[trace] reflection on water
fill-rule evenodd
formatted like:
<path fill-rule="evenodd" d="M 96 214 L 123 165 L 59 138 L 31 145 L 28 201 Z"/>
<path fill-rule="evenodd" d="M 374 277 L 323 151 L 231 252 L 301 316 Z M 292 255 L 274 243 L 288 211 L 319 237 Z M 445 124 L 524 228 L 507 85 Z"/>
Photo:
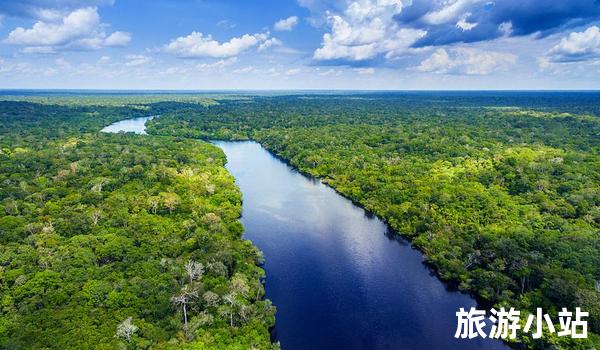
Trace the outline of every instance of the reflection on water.
<path fill-rule="evenodd" d="M 113 133 L 124 132 L 132 132 L 138 134 L 146 134 L 145 127 L 145 123 L 150 120 L 154 118 L 154 116 L 147 117 L 143 117 L 130 119 L 117 122 L 110 125 L 106 127 L 101 130 L 103 132 Z"/>
<path fill-rule="evenodd" d="M 298 173 L 254 142 L 213 142 L 224 150 L 228 159 L 227 167 L 234 176 L 243 193 L 243 223 L 246 229 L 245 237 L 253 241 L 265 254 L 266 283 L 267 295 L 278 309 L 274 337 L 281 342 L 284 350 L 311 349 L 506 349 L 502 342 L 486 340 L 457 340 L 453 338 L 456 327 L 456 311 L 461 307 L 469 308 L 476 303 L 467 295 L 449 291 L 422 263 L 422 255 L 403 240 L 391 235 L 386 225 L 376 217 L 369 214 L 318 181 L 312 180 Z"/>

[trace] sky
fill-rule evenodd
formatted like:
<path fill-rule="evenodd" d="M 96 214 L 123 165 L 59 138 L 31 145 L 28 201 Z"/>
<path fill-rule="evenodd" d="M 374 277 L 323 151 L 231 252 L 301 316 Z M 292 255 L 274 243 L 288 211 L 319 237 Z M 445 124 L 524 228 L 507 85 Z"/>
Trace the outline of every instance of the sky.
<path fill-rule="evenodd" d="M 0 89 L 120 89 L 233 90 L 328 89 L 375 90 L 590 89 L 600 89 L 600 0 L 245 0 L 0 0 Z"/>

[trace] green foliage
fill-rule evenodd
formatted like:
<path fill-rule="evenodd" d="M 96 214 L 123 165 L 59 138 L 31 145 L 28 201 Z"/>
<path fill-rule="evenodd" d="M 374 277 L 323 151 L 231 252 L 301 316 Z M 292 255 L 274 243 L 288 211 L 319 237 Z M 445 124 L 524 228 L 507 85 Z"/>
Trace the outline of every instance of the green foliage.
<path fill-rule="evenodd" d="M 260 255 L 257 249 L 241 238 L 241 194 L 224 167 L 225 157 L 217 147 L 203 142 L 162 137 L 98 133 L 101 127 L 114 121 L 140 115 L 136 108 L 44 105 L 21 102 L 1 102 L 0 107 L 0 330 L 0 349 L 115 349 L 254 348 L 267 349 L 271 347 L 269 329 L 274 323 L 274 307 L 262 299 L 264 292 L 260 279 L 265 272 L 256 265 Z M 202 273 L 192 279 L 196 296 L 188 300 L 187 310 L 191 323 L 185 327 L 180 307 L 170 301 L 189 281 L 184 267 L 191 259 L 203 265 Z"/>
<path fill-rule="evenodd" d="M 142 96 L 117 95 L 0 97 L 0 120 L 0 348 L 19 349 L 55 348 L 60 349 L 220 349 L 277 348 L 270 343 L 268 328 L 274 324 L 274 307 L 263 296 L 261 256 L 251 243 L 241 239 L 243 228 L 239 222 L 241 195 L 224 167 L 224 154 L 214 146 L 185 138 L 243 140 L 253 138 L 303 172 L 317 177 L 387 221 L 399 233 L 410 238 L 443 278 L 497 306 L 515 306 L 525 313 L 541 306 L 555 318 L 559 308 L 580 306 L 590 313 L 591 339 L 582 342 L 548 335 L 541 340 L 520 339 L 527 348 L 589 349 L 600 345 L 600 123 L 596 117 L 582 114 L 600 114 L 596 95 L 585 93 L 486 93 L 467 95 L 449 93 L 361 94 L 357 95 L 233 96 L 180 95 Z M 150 115 L 161 115 L 148 123 L 151 136 L 98 134 L 99 129 L 117 120 Z M 190 278 L 185 266 L 194 261 L 202 272 Z"/>
<path fill-rule="evenodd" d="M 434 102 L 425 96 L 312 96 L 255 98 L 253 103 L 228 102 L 208 108 L 182 109 L 168 113 L 150 123 L 150 131 L 155 134 L 201 138 L 253 139 L 303 172 L 320 178 L 341 193 L 387 221 L 395 231 L 410 238 L 444 279 L 490 303 L 520 308 L 524 313 L 541 306 L 555 318 L 559 308 L 580 306 L 589 311 L 591 330 L 600 334 L 600 140 L 600 120 L 596 117 L 554 112 L 550 102 L 536 104 L 535 98 L 508 98 L 498 101 L 485 98 L 469 100 L 442 97 Z M 548 348 L 553 343 L 559 348 L 590 348 L 599 338 L 594 334 L 589 341 L 549 340 L 545 342 L 524 342 L 531 348 Z M 557 97 L 563 108 L 597 111 L 597 101 L 579 106 L 567 98 Z M 527 107 L 539 107 L 542 111 L 512 108 L 482 108 L 482 104 L 501 105 L 520 102 Z"/>

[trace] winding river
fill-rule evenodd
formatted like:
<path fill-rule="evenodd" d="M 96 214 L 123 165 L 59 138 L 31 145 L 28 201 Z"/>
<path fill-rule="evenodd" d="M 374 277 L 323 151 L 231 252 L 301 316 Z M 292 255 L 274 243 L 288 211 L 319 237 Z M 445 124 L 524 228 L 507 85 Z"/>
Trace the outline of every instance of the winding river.
<path fill-rule="evenodd" d="M 217 141 L 212 142 L 224 151 L 228 160 L 226 167 L 233 175 L 243 194 L 243 215 L 241 220 L 246 229 L 245 236 L 265 253 L 266 295 L 277 308 L 276 322 L 273 337 L 280 342 L 284 350 L 327 349 L 409 349 L 435 350 L 506 349 L 502 342 L 487 339 L 461 340 L 453 339 L 457 321 L 455 313 L 460 307 L 469 308 L 477 303 L 467 295 L 449 290 L 423 263 L 422 255 L 404 240 L 390 233 L 387 225 L 319 181 L 304 176 L 271 154 L 255 142 L 228 142 Z M 129 131 L 143 133 L 145 121 L 135 120 L 137 130 L 131 130 L 132 122 L 124 124 L 128 129 L 119 129 L 115 123 L 108 132 Z"/>

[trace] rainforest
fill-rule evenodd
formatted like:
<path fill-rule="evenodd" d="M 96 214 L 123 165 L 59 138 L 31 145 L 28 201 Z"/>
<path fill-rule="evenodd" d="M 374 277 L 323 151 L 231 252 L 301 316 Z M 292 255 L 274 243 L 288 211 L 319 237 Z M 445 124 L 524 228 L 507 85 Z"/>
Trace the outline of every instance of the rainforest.
<path fill-rule="evenodd" d="M 235 149 L 218 146 L 220 141 L 253 141 L 298 174 L 325 185 L 389 227 L 388 240 L 403 240 L 418 253 L 419 263 L 453 295 L 471 296 L 482 309 L 513 307 L 530 314 L 540 307 L 556 321 L 559 310 L 581 308 L 589 313 L 587 339 L 561 338 L 547 329 L 540 340 L 523 333 L 507 345 L 517 349 L 600 349 L 600 93 L 594 92 L 489 92 L 189 93 L 14 93 L 0 96 L 0 349 L 286 349 L 285 339 L 277 337 L 278 317 L 283 319 L 288 307 L 270 301 L 269 254 L 264 257 L 257 240 L 245 236 L 246 198 L 240 178 L 227 167 Z M 148 116 L 144 135 L 123 132 L 105 133 L 100 130 L 116 122 Z M 299 288 L 285 298 L 298 301 L 305 290 Z M 393 302 L 409 304 L 415 301 L 398 298 Z M 497 348 L 498 344 L 487 343 L 478 348 Z M 297 337 L 312 337 L 296 328 Z M 370 259 L 377 259 L 377 250 L 370 250 Z M 334 303 L 344 304 L 343 292 Z M 455 328 L 445 330 L 451 339 Z"/>

